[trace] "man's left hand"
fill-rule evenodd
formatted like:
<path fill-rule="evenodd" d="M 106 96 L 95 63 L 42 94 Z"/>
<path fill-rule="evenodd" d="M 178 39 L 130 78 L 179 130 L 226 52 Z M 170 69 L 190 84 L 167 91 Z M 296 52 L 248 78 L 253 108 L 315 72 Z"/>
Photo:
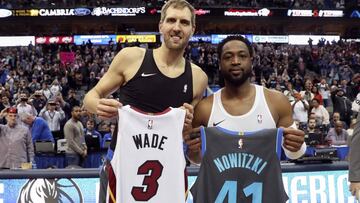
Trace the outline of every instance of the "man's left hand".
<path fill-rule="evenodd" d="M 353 196 L 356 196 L 354 197 L 358 200 L 360 200 L 360 182 L 351 182 L 349 188 L 349 190 Z"/>
<path fill-rule="evenodd" d="M 283 144 L 286 149 L 292 152 L 296 152 L 300 150 L 301 147 L 304 142 L 304 138 L 305 134 L 303 131 L 292 128 L 284 128 L 284 142 Z"/>

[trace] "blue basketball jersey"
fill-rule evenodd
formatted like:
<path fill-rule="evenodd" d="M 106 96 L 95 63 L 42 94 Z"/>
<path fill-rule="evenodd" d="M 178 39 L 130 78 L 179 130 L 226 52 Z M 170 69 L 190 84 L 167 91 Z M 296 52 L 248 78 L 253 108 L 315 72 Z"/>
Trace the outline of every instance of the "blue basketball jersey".
<path fill-rule="evenodd" d="M 231 131 L 218 127 L 201 128 L 202 149 L 203 157 L 198 177 L 190 191 L 191 193 L 188 199 L 188 203 L 283 203 L 287 201 L 288 197 L 284 189 L 279 159 L 281 152 L 281 147 L 283 131 L 281 128 L 275 129 L 266 129 L 254 132 L 248 132 L 242 133 Z"/>

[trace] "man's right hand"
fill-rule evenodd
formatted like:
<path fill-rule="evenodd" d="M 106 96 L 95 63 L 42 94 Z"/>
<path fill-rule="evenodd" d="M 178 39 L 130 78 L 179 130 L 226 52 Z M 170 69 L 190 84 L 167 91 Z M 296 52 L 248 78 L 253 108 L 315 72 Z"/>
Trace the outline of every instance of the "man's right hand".
<path fill-rule="evenodd" d="M 117 116 L 118 114 L 118 108 L 122 107 L 123 105 L 118 100 L 114 99 L 110 99 L 102 98 L 103 99 L 99 99 L 96 109 L 96 114 L 100 117 L 98 118 L 106 120 Z"/>
<path fill-rule="evenodd" d="M 196 134 L 200 134 L 200 127 L 196 128 L 193 128 L 191 134 L 185 136 L 184 139 L 185 143 L 188 145 L 190 152 L 194 152 L 195 153 L 200 151 L 201 149 L 201 140 L 199 136 L 195 136 Z"/>
<path fill-rule="evenodd" d="M 191 161 L 195 163 L 200 163 L 201 159 L 201 140 L 200 136 L 193 136 L 200 134 L 200 127 L 196 128 L 193 128 L 192 133 L 184 136 L 184 140 L 186 144 L 188 147 L 188 156 Z"/>
<path fill-rule="evenodd" d="M 80 155 L 84 158 L 88 157 L 87 156 L 87 150 L 84 150 L 82 154 Z"/>

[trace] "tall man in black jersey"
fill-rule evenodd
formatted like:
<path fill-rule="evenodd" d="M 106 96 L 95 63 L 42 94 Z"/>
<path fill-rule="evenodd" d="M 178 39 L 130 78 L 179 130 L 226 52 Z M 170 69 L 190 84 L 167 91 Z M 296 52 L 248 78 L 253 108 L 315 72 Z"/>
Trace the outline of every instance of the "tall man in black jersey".
<path fill-rule="evenodd" d="M 191 125 L 192 120 L 193 108 L 200 100 L 207 85 L 207 77 L 200 67 L 192 64 L 182 56 L 189 40 L 195 29 L 195 16 L 194 9 L 189 3 L 184 0 L 170 0 L 162 7 L 161 18 L 159 24 L 159 29 L 164 39 L 161 47 L 153 50 L 147 50 L 137 47 L 125 48 L 117 54 L 112 62 L 108 71 L 101 79 L 95 87 L 86 94 L 84 101 L 85 106 L 90 112 L 95 113 L 102 119 L 109 119 L 118 116 L 118 108 L 128 104 L 146 112 L 160 112 L 169 107 L 178 107 L 183 106 L 187 111 L 185 122 L 185 129 Z M 106 97 L 115 91 L 120 88 L 120 94 L 119 101 L 115 99 L 106 99 Z M 113 137 L 113 150 L 115 147 L 116 137 Z"/>

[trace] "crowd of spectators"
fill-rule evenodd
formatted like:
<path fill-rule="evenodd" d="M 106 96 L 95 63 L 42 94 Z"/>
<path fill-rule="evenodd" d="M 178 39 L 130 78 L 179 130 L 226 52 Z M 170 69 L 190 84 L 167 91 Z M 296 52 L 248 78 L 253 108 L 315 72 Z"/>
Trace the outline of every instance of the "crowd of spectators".
<path fill-rule="evenodd" d="M 26 47 L 9 47 L 0 49 L 0 118 L 4 117 L 5 110 L 12 106 L 17 108 L 19 114 L 26 113 L 29 123 L 36 118 L 41 118 L 48 126 L 55 139 L 64 138 L 64 126 L 67 121 L 72 118 L 72 108 L 78 106 L 82 108 L 78 119 L 84 127 L 84 136 L 99 137 L 99 148 L 106 148 L 106 140 L 111 140 L 111 132 L 115 128 L 114 122 L 101 120 L 81 107 L 85 93 L 94 87 L 107 70 L 116 53 L 126 46 L 138 46 L 147 47 L 146 45 L 137 43 L 131 44 L 115 44 L 111 42 L 105 46 L 95 46 L 89 41 L 79 46 L 73 44 L 59 45 L 54 44 L 46 45 L 30 45 Z M 351 106 L 359 91 L 360 85 L 360 48 L 357 43 L 340 41 L 332 43 L 321 41 L 317 44 L 301 46 L 282 44 L 252 44 L 256 54 L 253 60 L 253 71 L 252 82 L 284 93 L 293 107 L 294 118 L 302 129 L 310 133 L 315 129 L 324 136 L 329 144 L 344 143 L 348 135 L 343 130 L 351 132 L 352 118 Z M 218 55 L 216 51 L 216 45 L 205 43 L 192 43 L 186 48 L 185 57 L 203 68 L 209 77 L 209 87 L 217 87 L 222 85 L 222 81 L 218 71 Z M 60 52 L 74 52 L 73 62 L 65 62 L 60 60 Z M 341 134 L 341 140 L 337 140 L 336 135 Z M 109 97 L 117 97 L 117 91 Z M 1 123 L 7 122 L 2 118 Z M 26 119 L 20 121 L 27 123 Z"/>
<path fill-rule="evenodd" d="M 283 8 L 312 9 L 343 9 L 345 6 L 345 0 L 314 0 L 316 1 L 308 0 L 221 0 L 217 1 L 213 0 L 189 0 L 190 3 L 196 7 L 260 7 Z M 17 8 L 56 8 L 77 7 L 81 7 L 85 6 L 88 7 L 111 6 L 139 6 L 160 7 L 164 4 L 165 0 L 73 0 L 75 1 L 67 0 L 0 0 L 0 8 L 14 9 Z"/>

